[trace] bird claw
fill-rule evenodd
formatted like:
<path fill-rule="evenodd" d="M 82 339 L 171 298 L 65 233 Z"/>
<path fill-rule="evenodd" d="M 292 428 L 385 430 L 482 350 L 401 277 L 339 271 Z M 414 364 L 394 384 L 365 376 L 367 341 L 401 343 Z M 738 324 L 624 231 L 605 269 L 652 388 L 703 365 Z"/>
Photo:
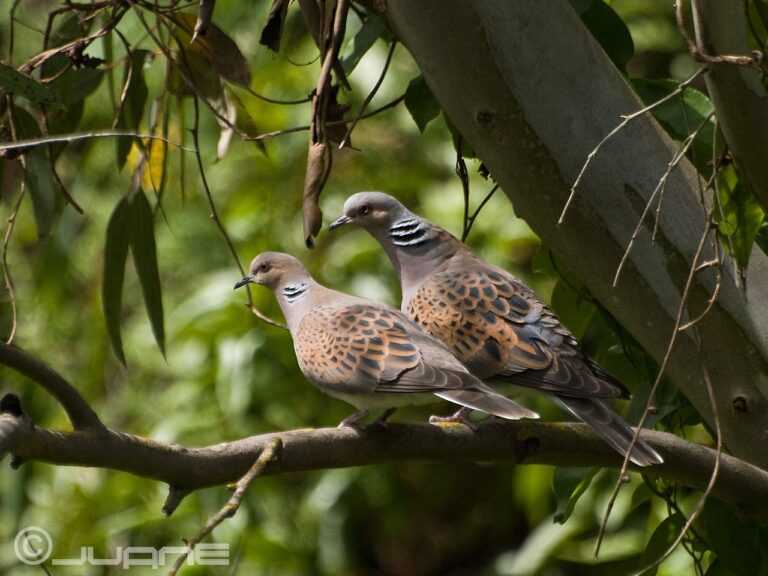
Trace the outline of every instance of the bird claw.
<path fill-rule="evenodd" d="M 472 409 L 464 407 L 449 416 L 440 416 L 432 415 L 429 419 L 429 423 L 438 426 L 454 424 L 458 423 L 466 426 L 475 433 L 477 430 L 477 425 L 467 419 Z"/>

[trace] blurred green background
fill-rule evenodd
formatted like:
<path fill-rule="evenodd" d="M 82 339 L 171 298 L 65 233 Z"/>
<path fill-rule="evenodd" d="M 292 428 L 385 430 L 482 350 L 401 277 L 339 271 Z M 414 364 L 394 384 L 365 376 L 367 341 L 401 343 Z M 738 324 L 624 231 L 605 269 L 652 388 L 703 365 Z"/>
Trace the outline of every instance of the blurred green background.
<path fill-rule="evenodd" d="M 110 213 L 130 189 L 138 154 L 136 147 L 118 172 L 114 139 L 93 139 L 68 145 L 55 164 L 60 178 L 86 214 L 61 207 L 46 238 L 38 239 L 29 195 L 23 199 L 9 247 L 8 262 L 16 288 L 18 325 L 14 343 L 49 364 L 76 385 L 109 427 L 166 442 L 201 446 L 277 430 L 335 425 L 353 409 L 312 389 L 299 372 L 288 333 L 259 321 L 246 309 L 244 294 L 231 289 L 241 275 L 210 215 L 193 155 L 172 146 L 167 150 L 167 182 L 154 225 L 165 316 L 166 358 L 153 339 L 134 266 L 126 266 L 121 326 L 128 367 L 118 363 L 107 336 L 101 298 L 105 234 Z M 669 502 L 651 496 L 651 489 L 672 491 L 682 507 L 693 497 L 684 490 L 633 477 L 616 502 L 600 559 L 592 557 L 595 535 L 616 476 L 612 471 L 599 471 L 566 524 L 554 523 L 553 468 L 538 466 L 409 463 L 286 475 L 256 480 L 238 514 L 215 530 L 209 541 L 229 544 L 234 564 L 227 568 L 186 567 L 184 574 L 347 575 L 387 574 L 592 575 L 625 573 L 640 563 L 650 534 L 669 513 Z M 267 155 L 235 136 L 225 156 L 217 159 L 218 124 L 202 105 L 199 144 L 215 206 L 244 266 L 261 250 L 287 251 L 302 259 L 316 278 L 333 287 L 398 305 L 399 292 L 392 268 L 378 245 L 362 230 L 322 231 L 312 252 L 302 240 L 301 196 L 306 158 L 307 132 L 292 133 L 266 140 Z M 0 470 L 0 574 L 41 574 L 41 569 L 16 562 L 12 539 L 23 526 L 41 526 L 52 535 L 55 558 L 77 557 L 82 546 L 93 546 L 95 556 L 110 557 L 117 546 L 171 546 L 196 533 L 229 497 L 223 486 L 190 495 L 170 519 L 160 513 L 167 486 L 119 472 L 30 463 L 13 472 L 5 461 Z M 361 190 L 383 190 L 458 235 L 462 229 L 463 199 L 451 134 L 440 116 L 421 135 L 403 104 L 360 123 L 353 133 L 353 148 L 335 153 L 332 173 L 320 201 L 327 222 L 339 215 L 346 196 Z M 587 351 L 634 389 L 648 387 L 656 367 L 606 313 L 594 307 L 563 264 L 555 261 L 499 191 L 482 211 L 467 242 L 485 258 L 517 274 L 548 300 L 583 341 Z M 235 41 L 250 66 L 253 90 L 277 99 L 302 99 L 313 90 L 320 63 L 295 10 L 289 11 L 281 51 L 276 56 L 257 43 L 270 4 L 218 0 L 213 22 Z M 669 1 L 618 0 L 610 3 L 631 31 L 635 54 L 625 67 L 629 77 L 685 79 L 695 69 L 678 34 Z M 75 132 L 111 127 L 123 76 L 124 52 L 115 39 L 111 48 L 97 40 L 85 53 L 116 63 L 111 81 L 107 74 L 84 102 L 84 112 Z M 0 13 L 3 63 L 17 66 L 40 50 L 46 15 L 62 4 L 44 1 L 15 3 L 14 58 L 9 61 L 9 10 Z M 146 132 L 163 96 L 167 61 L 131 11 L 118 26 L 131 45 L 151 51 L 143 67 L 149 98 L 139 128 Z M 1 366 L 2 391 L 19 393 L 26 412 L 38 426 L 69 429 L 63 410 L 39 387 Z M 309 105 L 277 106 L 245 94 L 242 100 L 261 133 L 308 124 Z M 339 97 L 357 109 L 379 76 L 389 47 L 379 39 L 349 78 L 354 90 Z M 401 45 L 371 110 L 401 95 L 420 72 Z M 170 99 L 169 137 L 190 146 L 191 98 Z M 17 160 L 4 159 L 2 178 L 3 223 L 19 194 L 21 169 Z M 701 551 L 679 549 L 657 573 L 691 574 Z M 467 159 L 471 186 L 470 210 L 477 206 L 493 185 L 478 174 L 479 161 Z M 424 421 L 430 413 L 449 413 L 451 406 L 399 410 L 393 421 Z M 271 294 L 257 287 L 253 293 L 257 307 L 275 319 L 281 315 Z M 565 417 L 549 401 L 532 396 L 524 401 L 551 420 Z M 53 574 L 113 574 L 114 569 L 53 567 Z M 10 302 L 3 291 L 0 334 L 9 334 L 12 320 Z M 668 406 L 686 406 L 672 388 L 666 388 Z M 708 441 L 701 426 L 686 429 L 697 440 Z M 680 429 L 697 418 L 676 411 Z M 145 190 L 155 208 L 158 200 L 145 178 Z M 560 479 L 581 478 L 589 471 L 569 472 Z M 348 38 L 361 26 L 351 15 Z"/>

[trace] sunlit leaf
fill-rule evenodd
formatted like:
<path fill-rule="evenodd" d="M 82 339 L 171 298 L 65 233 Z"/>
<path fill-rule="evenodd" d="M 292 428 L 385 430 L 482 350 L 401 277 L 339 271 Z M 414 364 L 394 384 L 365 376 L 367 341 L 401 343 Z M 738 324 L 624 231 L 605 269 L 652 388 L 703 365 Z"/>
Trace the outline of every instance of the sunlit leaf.
<path fill-rule="evenodd" d="M 553 520 L 562 524 L 566 522 L 571 515 L 578 500 L 586 491 L 592 480 L 599 470 L 599 468 L 571 468 L 557 467 L 554 471 L 552 483 L 553 490 L 557 503 L 557 508 L 554 514 Z"/>
<path fill-rule="evenodd" d="M 141 122 L 148 94 L 148 89 L 144 78 L 143 67 L 148 51 L 144 50 L 134 50 L 126 64 L 126 69 L 124 81 L 124 93 L 126 97 L 121 112 L 117 127 L 122 129 L 137 130 Z M 117 163 L 120 170 L 124 165 L 134 140 L 133 138 L 118 138 L 116 142 L 117 148 Z"/>
<path fill-rule="evenodd" d="M 124 197 L 117 205 L 110 218 L 107 228 L 104 256 L 104 273 L 102 283 L 102 302 L 107 330 L 114 353 L 122 364 L 126 365 L 120 329 L 120 323 L 122 304 L 122 292 L 125 267 L 129 246 L 130 224 L 130 210 L 128 199 Z"/>
<path fill-rule="evenodd" d="M 405 105 L 408 111 L 415 122 L 420 132 L 424 132 L 427 125 L 440 113 L 440 107 L 426 83 L 423 77 L 420 75 L 410 81 L 405 94 Z"/>
<path fill-rule="evenodd" d="M 387 30 L 384 20 L 372 14 L 371 14 L 349 43 L 345 54 L 341 59 L 341 65 L 348 76 L 355 68 L 362 58 L 375 43 Z"/>
<path fill-rule="evenodd" d="M 594 37 L 617 67 L 623 68 L 631 58 L 634 52 L 634 44 L 629 30 L 624 22 L 612 8 L 602 0 L 594 0 L 590 2 L 582 0 L 571 0 L 572 5 Z"/>
<path fill-rule="evenodd" d="M 22 96 L 38 104 L 51 105 L 56 102 L 55 95 L 49 88 L 23 73 L 19 72 L 13 68 L 0 62 L 0 85 L 6 92 Z"/>
<path fill-rule="evenodd" d="M 143 191 L 138 191 L 129 202 L 129 241 L 134 263 L 139 279 L 153 334 L 161 352 L 165 355 L 164 319 L 154 231 L 153 213 L 150 205 Z"/>
<path fill-rule="evenodd" d="M 718 190 L 719 208 L 715 208 L 714 215 L 724 246 L 735 259 L 739 266 L 743 268 L 747 267 L 757 234 L 764 220 L 764 212 L 761 205 L 747 187 L 741 183 L 733 164 L 725 167 L 718 172 Z"/>

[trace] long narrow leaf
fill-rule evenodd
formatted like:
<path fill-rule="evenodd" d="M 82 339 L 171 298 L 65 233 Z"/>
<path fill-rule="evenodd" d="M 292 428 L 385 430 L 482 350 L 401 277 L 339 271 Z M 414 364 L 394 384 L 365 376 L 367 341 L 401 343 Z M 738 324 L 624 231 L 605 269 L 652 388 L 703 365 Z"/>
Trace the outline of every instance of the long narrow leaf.
<path fill-rule="evenodd" d="M 135 194 L 130 202 L 130 229 L 129 240 L 135 266 L 139 279 L 153 334 L 162 353 L 165 357 L 164 319 L 154 233 L 153 215 L 151 207 L 144 193 L 140 191 Z"/>
<path fill-rule="evenodd" d="M 108 223 L 104 256 L 104 273 L 102 287 L 102 300 L 107 329 L 114 353 L 123 365 L 126 365 L 120 330 L 120 323 L 124 274 L 129 245 L 130 211 L 127 198 L 123 198 L 116 207 Z"/>

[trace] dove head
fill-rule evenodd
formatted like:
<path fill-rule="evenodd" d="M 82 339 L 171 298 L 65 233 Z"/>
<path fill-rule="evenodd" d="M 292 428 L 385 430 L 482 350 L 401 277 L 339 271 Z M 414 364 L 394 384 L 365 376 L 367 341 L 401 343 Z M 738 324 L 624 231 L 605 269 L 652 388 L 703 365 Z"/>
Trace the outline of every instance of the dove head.
<path fill-rule="evenodd" d="M 260 284 L 275 292 L 281 289 L 285 289 L 291 285 L 306 285 L 311 279 L 310 275 L 302 264 L 295 258 L 287 254 L 276 252 L 264 252 L 253 259 L 250 265 L 249 274 L 236 284 L 235 289 L 249 283 Z"/>
<path fill-rule="evenodd" d="M 343 215 L 329 226 L 329 230 L 333 230 L 345 224 L 355 224 L 375 235 L 380 231 L 386 234 L 392 225 L 402 220 L 414 219 L 414 215 L 394 197 L 380 192 L 359 192 L 349 197 L 344 205 Z"/>

